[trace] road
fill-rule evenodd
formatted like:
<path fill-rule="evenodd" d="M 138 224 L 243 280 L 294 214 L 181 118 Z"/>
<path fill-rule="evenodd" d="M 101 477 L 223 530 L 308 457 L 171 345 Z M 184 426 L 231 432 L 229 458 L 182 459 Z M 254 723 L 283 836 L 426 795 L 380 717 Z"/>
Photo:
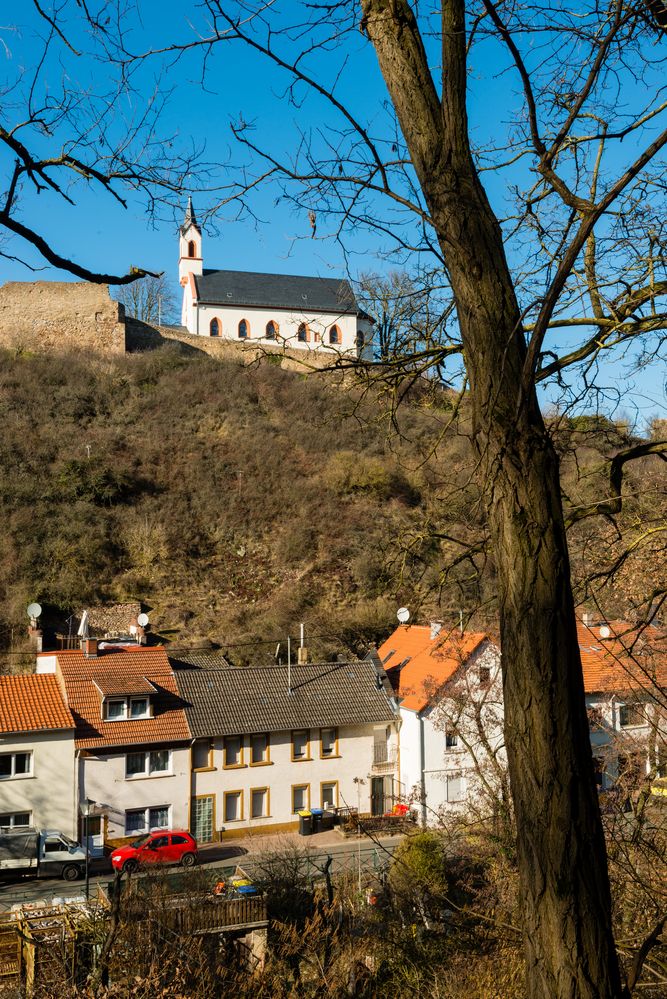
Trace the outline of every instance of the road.
<path fill-rule="evenodd" d="M 303 854 L 307 872 L 321 870 L 329 856 L 333 857 L 332 872 L 335 876 L 346 870 L 357 875 L 360 867 L 363 875 L 370 876 L 386 865 L 402 836 L 380 837 L 374 842 L 367 839 L 320 843 L 295 839 L 286 846 L 284 841 L 276 841 L 272 846 L 265 837 L 260 849 L 233 844 L 218 844 L 200 849 L 198 868 L 210 872 L 212 885 L 221 877 L 230 875 L 239 863 L 252 877 L 261 867 L 262 859 L 273 851 L 280 852 L 297 849 Z M 0 880 L 0 911 L 9 910 L 15 903 L 21 903 L 85 898 L 85 885 L 82 880 L 74 883 L 50 878 L 24 878 L 15 880 Z M 97 884 L 107 885 L 113 875 L 110 865 L 98 870 L 104 862 L 96 862 L 98 871 L 90 876 L 90 893 L 96 892 Z M 175 884 L 181 879 L 177 873 L 174 877 Z"/>

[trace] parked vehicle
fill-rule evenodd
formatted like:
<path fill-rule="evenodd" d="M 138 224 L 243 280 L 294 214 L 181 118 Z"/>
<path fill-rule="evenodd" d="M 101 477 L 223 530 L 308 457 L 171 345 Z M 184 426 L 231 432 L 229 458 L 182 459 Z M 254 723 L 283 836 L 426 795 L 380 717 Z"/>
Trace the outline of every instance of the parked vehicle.
<path fill-rule="evenodd" d="M 114 869 L 129 872 L 136 871 L 139 866 L 154 864 L 180 864 L 185 867 L 192 867 L 197 861 L 197 843 L 193 836 L 187 831 L 175 830 L 177 831 L 159 831 L 143 835 L 130 844 L 114 850 L 111 856 L 111 862 Z"/>
<path fill-rule="evenodd" d="M 47 876 L 58 877 L 68 881 L 73 881 L 82 876 L 85 870 L 86 854 L 83 847 L 58 830 L 40 830 L 30 827 L 0 827 L 0 873 L 15 874 L 28 873 L 37 876 Z"/>

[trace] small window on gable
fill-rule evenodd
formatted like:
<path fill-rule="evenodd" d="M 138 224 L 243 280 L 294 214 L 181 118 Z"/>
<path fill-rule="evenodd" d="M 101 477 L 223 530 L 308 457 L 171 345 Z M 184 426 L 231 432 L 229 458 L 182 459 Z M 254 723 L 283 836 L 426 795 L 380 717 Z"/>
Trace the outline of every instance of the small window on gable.
<path fill-rule="evenodd" d="M 298 342 L 308 342 L 310 338 L 308 328 L 305 323 L 301 323 L 298 328 L 297 334 L 297 338 Z"/>
<path fill-rule="evenodd" d="M 446 733 L 446 748 L 454 748 L 458 747 L 458 735 L 454 730 L 448 729 Z"/>
<path fill-rule="evenodd" d="M 242 339 L 247 339 L 250 335 L 249 326 L 248 322 L 243 318 L 238 325 L 238 337 Z"/>
<path fill-rule="evenodd" d="M 341 336 L 340 331 L 337 325 L 333 325 L 330 329 L 329 334 L 329 343 L 333 345 L 337 345 L 341 343 Z"/>
<path fill-rule="evenodd" d="M 490 684 L 491 680 L 491 672 L 490 667 L 484 666 L 480 666 L 478 675 L 479 679 L 479 686 L 483 688 L 488 688 Z"/>
<path fill-rule="evenodd" d="M 220 335 L 220 324 L 218 318 L 213 318 L 210 323 L 210 334 L 212 337 L 216 337 Z"/>
<path fill-rule="evenodd" d="M 629 703 L 620 706 L 619 711 L 619 720 L 621 728 L 630 727 L 642 726 L 646 724 L 646 720 L 644 714 L 642 705 L 635 703 Z"/>
<path fill-rule="evenodd" d="M 272 320 L 267 323 L 266 328 L 266 338 L 272 340 L 277 340 L 277 324 Z"/>
<path fill-rule="evenodd" d="M 196 258 L 196 243 L 191 239 L 188 243 L 188 257 L 192 258 Z"/>

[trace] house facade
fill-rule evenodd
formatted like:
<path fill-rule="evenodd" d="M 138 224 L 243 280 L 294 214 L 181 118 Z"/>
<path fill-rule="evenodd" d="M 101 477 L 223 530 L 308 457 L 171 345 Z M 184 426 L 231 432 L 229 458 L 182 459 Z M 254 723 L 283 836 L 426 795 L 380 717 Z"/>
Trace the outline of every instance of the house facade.
<path fill-rule="evenodd" d="M 144 648 L 139 646 L 99 648 L 97 641 L 91 639 L 84 643 L 84 648 L 43 654 L 37 657 L 37 671 L 42 674 L 52 672 L 61 684 L 67 703 L 76 721 L 75 739 L 76 763 L 74 782 L 78 802 L 89 800 L 92 817 L 87 823 L 87 832 L 94 848 L 154 829 L 188 827 L 189 815 L 190 733 L 169 662 L 163 647 Z"/>
<path fill-rule="evenodd" d="M 379 657 L 395 690 L 400 708 L 400 777 L 403 799 L 420 804 L 423 824 L 436 823 L 463 816 L 468 820 L 483 819 L 503 808 L 510 797 L 504 741 L 504 710 L 499 647 L 484 634 L 450 632 L 444 635 L 438 626 L 401 625 L 379 649 Z M 663 698 L 667 676 L 664 642 L 656 629 L 646 629 L 640 634 L 628 622 L 577 622 L 596 779 L 600 792 L 620 787 L 630 794 L 645 781 L 667 774 L 667 715 Z"/>
<path fill-rule="evenodd" d="M 349 282 L 344 279 L 309 277 L 224 270 L 205 269 L 203 265 L 203 240 L 202 233 L 189 198 L 184 221 L 179 231 L 179 281 L 183 291 L 181 323 L 192 335 L 227 339 L 235 342 L 260 344 L 270 350 L 287 347 L 302 352 L 316 351 L 334 358 L 340 355 L 372 357 L 372 321 L 359 307 Z"/>
<path fill-rule="evenodd" d="M 191 830 L 201 842 L 254 831 L 296 829 L 300 810 L 312 808 L 332 809 L 349 807 L 380 815 L 393 806 L 398 762 L 397 716 L 393 693 L 384 675 L 370 662 L 312 664 L 291 667 L 196 668 L 196 655 L 185 668 L 175 668 L 175 676 L 193 738 L 190 782 Z"/>
<path fill-rule="evenodd" d="M 56 829 L 73 838 L 77 835 L 77 801 L 75 787 L 75 723 L 55 676 L 39 676 L 33 675 L 0 677 L 0 827 L 31 827 Z"/>

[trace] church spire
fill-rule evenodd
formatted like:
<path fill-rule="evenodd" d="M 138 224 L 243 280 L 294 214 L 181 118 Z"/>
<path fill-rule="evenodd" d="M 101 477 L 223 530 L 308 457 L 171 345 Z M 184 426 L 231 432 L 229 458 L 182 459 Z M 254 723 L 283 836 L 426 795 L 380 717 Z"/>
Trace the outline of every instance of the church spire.
<path fill-rule="evenodd" d="M 200 232 L 200 228 L 196 219 L 191 196 L 189 195 L 183 225 L 181 226 L 181 230 L 184 234 L 190 226 L 195 227 Z"/>

